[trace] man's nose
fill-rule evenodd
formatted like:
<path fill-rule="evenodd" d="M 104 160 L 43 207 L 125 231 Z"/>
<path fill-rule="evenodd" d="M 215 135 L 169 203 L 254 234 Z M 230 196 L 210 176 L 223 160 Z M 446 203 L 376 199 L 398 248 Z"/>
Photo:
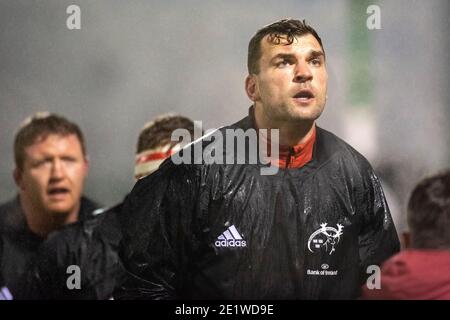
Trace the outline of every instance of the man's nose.
<path fill-rule="evenodd" d="M 54 159 L 53 161 L 51 173 L 51 179 L 58 180 L 63 178 L 65 173 L 65 170 L 63 162 L 59 159 Z"/>
<path fill-rule="evenodd" d="M 294 82 L 298 82 L 302 83 L 304 82 L 311 81 L 313 77 L 312 73 L 309 66 L 307 62 L 298 62 L 296 65 L 295 69 Z"/>

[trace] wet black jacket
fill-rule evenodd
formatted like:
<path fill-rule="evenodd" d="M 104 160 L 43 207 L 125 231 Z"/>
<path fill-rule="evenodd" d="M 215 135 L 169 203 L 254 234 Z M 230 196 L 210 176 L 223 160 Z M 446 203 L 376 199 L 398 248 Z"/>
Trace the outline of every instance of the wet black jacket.
<path fill-rule="evenodd" d="M 124 205 L 121 220 L 123 237 L 119 253 L 129 278 L 116 294 L 116 298 L 173 299 L 347 299 L 359 297 L 360 287 L 367 277 L 367 265 L 378 265 L 399 250 L 399 241 L 379 180 L 367 160 L 350 146 L 330 132 L 317 127 L 312 160 L 301 168 L 279 170 L 276 175 L 260 175 L 260 165 L 219 164 L 175 165 L 170 158 L 162 164 L 159 170 L 137 183 Z M 220 129 L 224 133 L 226 129 L 252 129 L 252 117 L 247 117 L 232 126 Z M 195 144 L 182 151 L 188 152 L 193 150 Z M 209 144 L 203 140 L 195 143 Z"/>
<path fill-rule="evenodd" d="M 118 246 L 121 236 L 116 215 L 120 210 L 121 204 L 100 213 L 90 219 L 66 226 L 56 232 L 52 233 L 41 246 L 37 254 L 28 264 L 26 274 L 20 279 L 21 293 L 18 299 L 66 299 L 100 300 L 112 298 L 112 294 L 116 283 L 120 283 L 123 274 L 119 264 L 118 255 Z M 75 277 L 79 276 L 78 287 Z M 79 272 L 71 266 L 79 267 Z"/>
<path fill-rule="evenodd" d="M 32 232 L 28 227 L 20 203 L 18 195 L 12 200 L 4 204 L 0 205 L 0 244 L 2 244 L 0 259 L 0 270 L 1 276 L 6 285 L 15 297 L 22 294 L 21 285 L 18 284 L 26 269 L 26 265 L 30 259 L 34 257 L 45 239 Z M 79 220 L 82 221 L 91 217 L 93 213 L 100 206 L 86 197 L 82 197 L 79 213 Z"/>

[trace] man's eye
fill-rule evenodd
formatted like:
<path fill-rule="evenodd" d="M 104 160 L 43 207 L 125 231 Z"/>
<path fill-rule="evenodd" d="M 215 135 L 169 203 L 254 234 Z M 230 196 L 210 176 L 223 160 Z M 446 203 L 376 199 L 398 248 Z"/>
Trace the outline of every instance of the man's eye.
<path fill-rule="evenodd" d="M 284 67 L 289 65 L 290 63 L 289 61 L 284 59 L 284 60 L 279 61 L 276 65 L 278 66 L 276 67 Z"/>
<path fill-rule="evenodd" d="M 37 167 L 49 166 L 47 165 L 51 164 L 51 160 L 49 159 L 42 159 L 44 160 L 36 161 L 33 165 L 33 167 L 39 168 Z"/>
<path fill-rule="evenodd" d="M 320 59 L 313 59 L 309 62 L 314 66 L 321 66 L 322 62 Z"/>

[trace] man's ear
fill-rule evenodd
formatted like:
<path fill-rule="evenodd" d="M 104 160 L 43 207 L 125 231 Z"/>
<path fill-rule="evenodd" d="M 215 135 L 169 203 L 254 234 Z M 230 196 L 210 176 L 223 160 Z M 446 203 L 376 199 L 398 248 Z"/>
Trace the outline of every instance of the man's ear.
<path fill-rule="evenodd" d="M 251 101 L 255 102 L 260 99 L 259 92 L 259 90 L 256 79 L 256 76 L 252 74 L 247 76 L 245 82 L 245 88 L 247 95 Z"/>
<path fill-rule="evenodd" d="M 23 190 L 22 177 L 22 171 L 18 168 L 16 167 L 13 171 L 13 177 L 16 184 L 21 190 Z"/>

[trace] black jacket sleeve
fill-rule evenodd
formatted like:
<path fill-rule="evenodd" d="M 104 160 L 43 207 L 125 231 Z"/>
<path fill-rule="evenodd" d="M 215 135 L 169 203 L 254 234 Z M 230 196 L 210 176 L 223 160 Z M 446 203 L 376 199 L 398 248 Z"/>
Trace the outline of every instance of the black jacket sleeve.
<path fill-rule="evenodd" d="M 122 228 L 122 240 L 120 245 L 119 254 L 126 276 L 126 280 L 114 293 L 114 299 L 173 299 L 180 298 L 184 281 L 188 278 L 187 265 L 193 249 L 192 245 L 195 241 L 195 229 L 199 227 L 195 222 L 193 216 L 199 184 L 199 179 L 195 165 L 174 165 L 169 159 L 154 173 L 138 181 L 130 194 L 125 201 L 119 220 Z"/>
<path fill-rule="evenodd" d="M 107 236 L 116 238 L 120 236 L 113 224 L 115 220 L 115 213 L 113 208 L 91 219 L 69 225 L 51 234 L 41 246 L 34 257 L 28 261 L 26 271 L 19 280 L 17 299 L 25 299 L 29 300 L 40 299 L 74 299 L 78 300 L 109 299 L 112 295 L 115 283 L 120 282 L 121 278 L 115 241 L 110 240 Z"/>

